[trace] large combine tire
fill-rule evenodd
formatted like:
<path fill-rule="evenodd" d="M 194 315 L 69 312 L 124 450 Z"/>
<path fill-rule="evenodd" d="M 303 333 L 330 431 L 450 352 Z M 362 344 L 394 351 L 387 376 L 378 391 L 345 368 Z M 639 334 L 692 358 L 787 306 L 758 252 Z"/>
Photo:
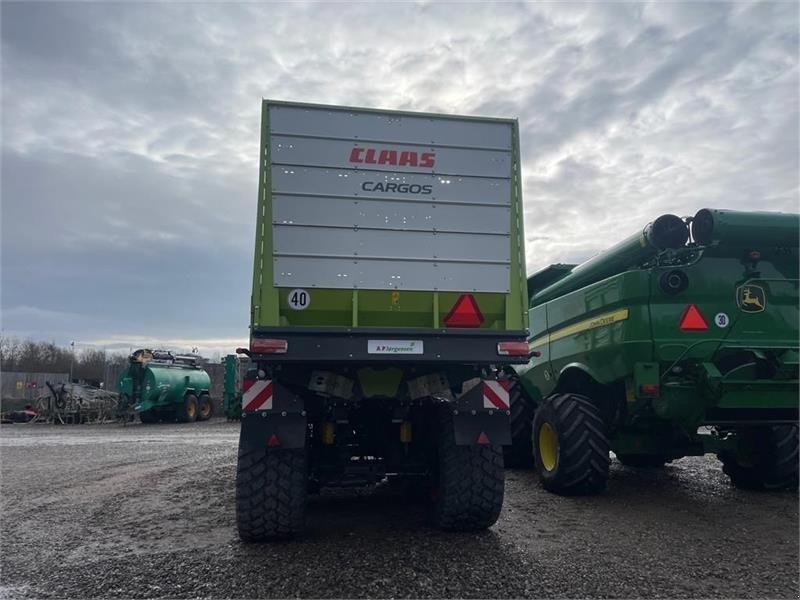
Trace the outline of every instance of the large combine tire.
<path fill-rule="evenodd" d="M 154 410 L 148 410 L 139 412 L 139 416 L 141 423 L 146 424 L 150 424 L 157 423 L 159 419 L 158 413 Z"/>
<path fill-rule="evenodd" d="M 672 460 L 669 456 L 661 454 L 616 454 L 618 461 L 624 465 L 629 467 L 644 468 L 663 468 L 666 464 Z"/>
<path fill-rule="evenodd" d="M 177 408 L 175 412 L 178 421 L 184 423 L 189 423 L 197 420 L 198 412 L 198 398 L 193 394 L 186 394 L 182 403 Z"/>
<path fill-rule="evenodd" d="M 213 413 L 213 404 L 209 395 L 207 394 L 202 394 L 199 399 L 199 403 L 198 407 L 197 418 L 198 421 L 206 421 L 212 417 Z"/>
<path fill-rule="evenodd" d="M 605 489 L 609 474 L 609 443 L 605 433 L 605 425 L 598 410 L 587 397 L 575 394 L 557 394 L 544 401 L 537 411 L 533 423 L 533 439 L 535 464 L 542 486 L 549 491 L 563 495 L 584 495 L 598 493 Z"/>
<path fill-rule="evenodd" d="M 743 430 L 737 432 L 741 439 L 739 451 L 719 453 L 718 458 L 723 462 L 723 470 L 730 478 L 732 484 L 738 488 L 758 490 L 798 489 L 798 425 L 776 425 Z"/>
<path fill-rule="evenodd" d="M 441 410 L 440 417 L 436 461 L 432 495 L 433 499 L 432 516 L 434 525 L 441 529 L 451 531 L 476 531 L 488 528 L 497 521 L 503 504 L 504 488 L 504 479 L 502 445 L 482 445 L 456 446 L 452 413 L 448 410 Z"/>
<path fill-rule="evenodd" d="M 503 448 L 505 466 L 512 468 L 529 468 L 533 466 L 532 422 L 535 414 L 535 405 L 525 394 L 517 378 L 513 376 L 510 380 L 509 396 L 510 404 L 510 421 L 512 444 Z"/>
<path fill-rule="evenodd" d="M 246 542 L 262 542 L 291 537 L 301 532 L 304 526 L 307 492 L 306 449 L 243 449 L 240 444 L 238 457 L 236 485 L 236 510 L 237 526 L 240 539 Z"/>

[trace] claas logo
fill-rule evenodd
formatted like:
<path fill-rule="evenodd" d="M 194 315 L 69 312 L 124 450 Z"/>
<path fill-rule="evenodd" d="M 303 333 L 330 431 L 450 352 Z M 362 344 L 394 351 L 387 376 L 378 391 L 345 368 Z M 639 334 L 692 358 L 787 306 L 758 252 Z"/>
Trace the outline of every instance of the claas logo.
<path fill-rule="evenodd" d="M 433 168 L 435 164 L 435 152 L 429 152 L 419 153 L 415 151 L 379 150 L 374 148 L 360 147 L 354 147 L 350 154 L 349 163 L 387 165 L 405 167 L 412 167 Z"/>

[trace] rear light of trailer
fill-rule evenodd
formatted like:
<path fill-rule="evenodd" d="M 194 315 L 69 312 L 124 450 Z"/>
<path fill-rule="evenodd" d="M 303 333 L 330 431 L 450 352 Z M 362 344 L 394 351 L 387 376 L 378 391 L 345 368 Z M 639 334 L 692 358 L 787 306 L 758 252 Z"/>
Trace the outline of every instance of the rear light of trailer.
<path fill-rule="evenodd" d="M 250 350 L 252 353 L 263 354 L 285 354 L 288 349 L 288 341 L 279 339 L 251 338 L 250 346 Z"/>
<path fill-rule="evenodd" d="M 528 356 L 531 352 L 527 342 L 517 341 L 502 341 L 497 343 L 497 353 L 501 356 Z"/>
<path fill-rule="evenodd" d="M 660 388 L 658 384 L 643 384 L 639 386 L 639 393 L 641 397 L 655 397 L 659 396 Z"/>
<path fill-rule="evenodd" d="M 472 294 L 462 294 L 458 299 L 450 311 L 445 317 L 443 322 L 446 327 L 457 328 L 479 328 L 484 321 L 484 317 L 481 312 L 475 299 Z"/>
<path fill-rule="evenodd" d="M 689 304 L 686 308 L 679 322 L 679 328 L 683 331 L 704 331 L 709 329 L 708 324 L 697 306 L 693 304 Z"/>

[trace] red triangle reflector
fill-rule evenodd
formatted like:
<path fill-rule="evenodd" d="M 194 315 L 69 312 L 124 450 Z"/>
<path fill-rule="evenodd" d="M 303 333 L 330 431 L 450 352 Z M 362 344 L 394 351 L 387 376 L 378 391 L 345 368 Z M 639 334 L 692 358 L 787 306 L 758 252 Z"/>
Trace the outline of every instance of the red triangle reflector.
<path fill-rule="evenodd" d="M 267 443 L 268 447 L 276 447 L 280 445 L 280 443 L 279 439 L 277 435 L 273 433 L 269 438 Z"/>
<path fill-rule="evenodd" d="M 460 327 L 464 328 L 479 327 L 484 321 L 484 317 L 481 312 L 475 299 L 471 294 L 462 294 L 444 319 L 444 325 L 447 327 Z"/>
<path fill-rule="evenodd" d="M 490 441 L 488 437 L 485 433 L 486 432 L 481 432 L 477 439 L 477 443 L 481 445 L 486 445 L 490 444 Z"/>
<path fill-rule="evenodd" d="M 679 327 L 683 331 L 706 331 L 709 327 L 706 321 L 696 305 L 690 303 L 687 307 L 680 321 Z"/>

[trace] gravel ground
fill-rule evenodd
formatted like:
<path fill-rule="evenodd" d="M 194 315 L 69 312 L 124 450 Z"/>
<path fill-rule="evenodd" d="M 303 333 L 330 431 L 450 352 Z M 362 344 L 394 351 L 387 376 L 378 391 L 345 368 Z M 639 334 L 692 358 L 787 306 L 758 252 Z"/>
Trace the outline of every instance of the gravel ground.
<path fill-rule="evenodd" d="M 66 426 L 2 426 L 2 546 L 0 598 L 170 597 L 175 598 L 342 597 L 684 597 L 798 598 L 798 496 L 790 492 L 762 494 L 732 489 L 712 457 L 682 459 L 660 472 L 624 468 L 614 461 L 608 493 L 594 498 L 563 498 L 543 492 L 530 472 L 507 470 L 506 502 L 500 520 L 491 530 L 478 534 L 444 534 L 427 526 L 425 506 L 411 503 L 387 489 L 326 493 L 310 501 L 308 534 L 298 541 L 268 545 L 244 545 L 237 540 L 234 519 L 234 476 L 238 426 L 216 419 L 199 425 Z"/>

